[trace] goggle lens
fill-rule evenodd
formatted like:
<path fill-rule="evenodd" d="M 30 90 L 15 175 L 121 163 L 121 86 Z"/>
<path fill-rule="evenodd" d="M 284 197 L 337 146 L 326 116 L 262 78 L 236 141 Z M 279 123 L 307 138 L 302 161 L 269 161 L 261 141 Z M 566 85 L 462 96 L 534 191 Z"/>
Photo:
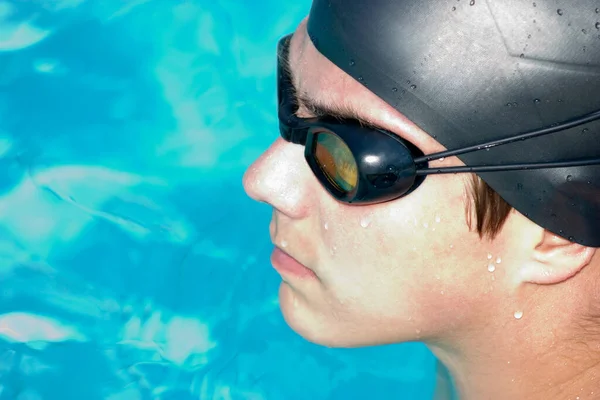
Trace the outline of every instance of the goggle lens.
<path fill-rule="evenodd" d="M 331 132 L 323 131 L 316 134 L 314 145 L 314 157 L 323 173 L 332 185 L 345 194 L 355 190 L 358 184 L 358 167 L 353 155 L 348 147 L 338 136 Z"/>

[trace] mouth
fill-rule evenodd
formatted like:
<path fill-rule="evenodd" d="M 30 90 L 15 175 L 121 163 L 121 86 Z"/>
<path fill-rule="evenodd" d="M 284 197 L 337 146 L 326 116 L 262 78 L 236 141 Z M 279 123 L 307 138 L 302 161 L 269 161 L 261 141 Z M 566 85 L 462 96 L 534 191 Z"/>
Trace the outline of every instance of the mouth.
<path fill-rule="evenodd" d="M 290 276 L 302 279 L 315 279 L 316 275 L 314 271 L 302 264 L 300 262 L 278 246 L 275 246 L 274 250 L 271 256 L 271 262 L 275 270 L 283 276 Z"/>

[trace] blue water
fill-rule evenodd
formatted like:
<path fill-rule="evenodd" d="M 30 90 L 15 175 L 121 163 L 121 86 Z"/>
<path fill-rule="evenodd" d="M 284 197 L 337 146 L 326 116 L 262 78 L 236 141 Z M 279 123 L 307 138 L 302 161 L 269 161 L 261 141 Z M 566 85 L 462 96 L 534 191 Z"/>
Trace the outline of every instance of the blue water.
<path fill-rule="evenodd" d="M 141 0 L 0 0 L 0 400 L 261 399 L 432 399 L 435 360 L 421 343 L 358 349 L 330 349 L 308 343 L 285 325 L 277 304 L 278 275 L 270 268 L 268 226 L 271 210 L 246 198 L 241 186 L 242 171 L 276 138 L 275 89 L 275 46 L 279 36 L 292 31 L 311 6 L 309 1 Z"/>

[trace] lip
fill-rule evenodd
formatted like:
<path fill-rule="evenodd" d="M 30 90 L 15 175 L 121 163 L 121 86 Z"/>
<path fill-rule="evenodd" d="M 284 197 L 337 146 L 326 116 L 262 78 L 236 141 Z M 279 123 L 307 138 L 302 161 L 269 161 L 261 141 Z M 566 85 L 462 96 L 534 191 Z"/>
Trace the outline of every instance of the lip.
<path fill-rule="evenodd" d="M 284 276 L 290 276 L 302 279 L 316 279 L 316 274 L 310 269 L 302 264 L 289 254 L 280 248 L 276 246 L 271 255 L 271 264 L 277 272 Z"/>

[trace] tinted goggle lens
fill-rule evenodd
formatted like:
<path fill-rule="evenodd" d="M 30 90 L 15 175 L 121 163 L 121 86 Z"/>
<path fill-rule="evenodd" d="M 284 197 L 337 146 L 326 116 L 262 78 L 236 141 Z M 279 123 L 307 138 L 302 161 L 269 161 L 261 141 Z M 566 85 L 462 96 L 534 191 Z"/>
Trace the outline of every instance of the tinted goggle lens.
<path fill-rule="evenodd" d="M 330 183 L 341 192 L 348 193 L 356 189 L 358 182 L 358 166 L 352 153 L 348 147 L 338 136 L 331 132 L 323 131 L 315 134 L 314 147 L 314 157 L 321 170 Z"/>

